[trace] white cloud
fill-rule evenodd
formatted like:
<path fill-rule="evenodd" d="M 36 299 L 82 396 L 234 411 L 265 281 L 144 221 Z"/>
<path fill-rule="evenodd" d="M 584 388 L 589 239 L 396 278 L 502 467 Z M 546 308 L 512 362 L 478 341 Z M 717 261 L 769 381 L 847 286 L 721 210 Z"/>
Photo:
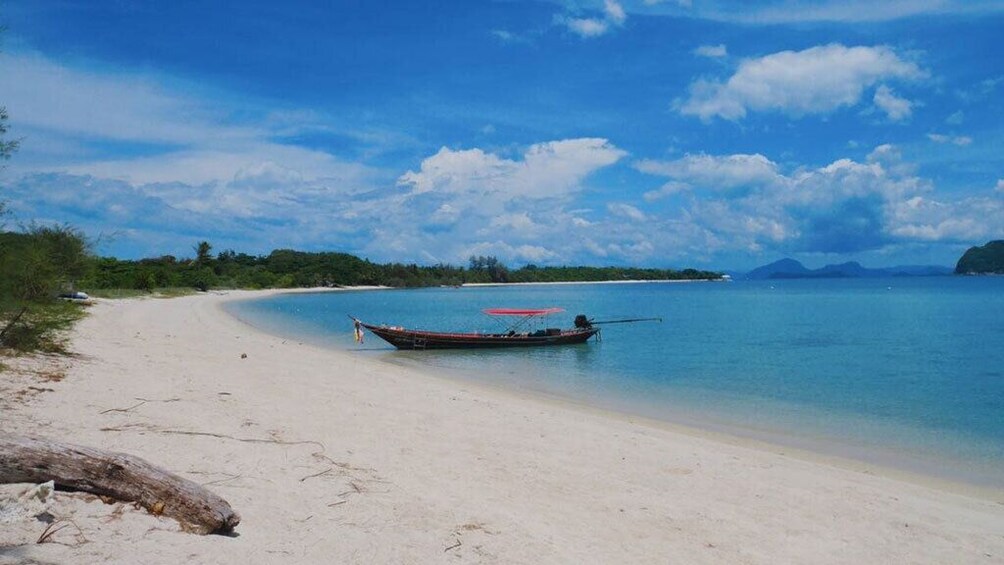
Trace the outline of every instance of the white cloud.
<path fill-rule="evenodd" d="M 625 203 L 607 203 L 607 209 L 615 216 L 625 218 L 633 221 L 642 222 L 648 218 L 646 216 L 642 211 L 635 207 Z"/>
<path fill-rule="evenodd" d="M 1004 179 L 998 179 L 995 190 L 998 192 L 1004 193 Z"/>
<path fill-rule="evenodd" d="M 898 96 L 887 85 L 880 85 L 876 90 L 873 99 L 874 104 L 885 112 L 891 121 L 901 121 L 911 116 L 913 103 L 908 100 Z"/>
<path fill-rule="evenodd" d="M 647 201 L 652 202 L 674 194 L 682 193 L 691 189 L 691 185 L 684 182 L 676 181 L 668 181 L 662 185 L 659 189 L 647 192 L 643 194 L 643 198 Z"/>
<path fill-rule="evenodd" d="M 494 241 L 492 242 L 481 242 L 471 245 L 465 249 L 466 256 L 477 255 L 493 255 L 501 258 L 505 261 L 520 263 L 528 262 L 533 263 L 547 262 L 558 257 L 556 253 L 545 247 L 538 245 L 531 245 L 527 244 L 514 246 L 504 241 Z"/>
<path fill-rule="evenodd" d="M 604 139 L 582 138 L 537 143 L 528 147 L 520 156 L 511 158 L 477 148 L 459 150 L 444 148 L 423 160 L 418 168 L 400 175 L 397 185 L 404 190 L 381 196 L 369 206 L 359 210 L 361 222 L 377 222 L 388 228 L 372 234 L 365 247 L 366 255 L 378 257 L 392 249 L 399 255 L 424 250 L 446 261 L 461 260 L 471 254 L 492 254 L 511 262 L 539 262 L 583 255 L 586 244 L 580 239 L 569 235 L 597 225 L 583 217 L 584 210 L 565 211 L 565 206 L 574 202 L 589 175 L 620 160 L 626 154 Z M 552 242 L 542 248 L 540 241 Z M 599 218 L 600 226 L 608 219 Z M 435 223 L 427 218 L 443 220 Z"/>
<path fill-rule="evenodd" d="M 621 4 L 614 0 L 604 0 L 604 12 L 607 19 L 611 22 L 618 25 L 622 25 L 627 18 L 626 12 L 625 11 Z"/>
<path fill-rule="evenodd" d="M 569 29 L 569 30 L 583 38 L 594 38 L 604 35 L 614 27 L 623 26 L 627 18 L 627 14 L 622 5 L 615 0 L 604 0 L 604 4 L 602 16 L 581 18 L 577 17 L 559 16 L 555 20 Z"/>
<path fill-rule="evenodd" d="M 927 134 L 928 139 L 936 143 L 943 144 L 949 143 L 960 146 L 967 146 L 971 144 L 973 140 L 970 136 L 954 136 L 932 133 Z"/>
<path fill-rule="evenodd" d="M 527 212 L 523 211 L 517 213 L 505 214 L 492 218 L 489 224 L 489 229 L 484 231 L 489 232 L 498 233 L 499 228 L 509 229 L 527 235 L 537 232 L 539 226 L 530 218 Z"/>
<path fill-rule="evenodd" d="M 964 113 L 960 110 L 950 115 L 946 118 L 945 122 L 951 125 L 959 125 L 963 123 L 964 119 Z"/>
<path fill-rule="evenodd" d="M 722 44 L 717 45 L 703 45 L 698 47 L 693 51 L 695 55 L 711 58 L 722 58 L 727 56 L 727 50 L 726 45 Z"/>
<path fill-rule="evenodd" d="M 681 114 L 698 116 L 703 120 L 719 117 L 730 120 L 737 120 L 745 117 L 748 111 L 776 111 L 797 117 L 812 114 L 825 114 L 842 107 L 853 106 L 860 101 L 864 90 L 882 80 L 896 79 L 915 80 L 926 75 L 915 63 L 902 59 L 891 49 L 885 46 L 867 47 L 846 47 L 837 43 L 798 51 L 785 51 L 758 58 L 744 60 L 733 75 L 725 82 L 701 79 L 691 84 L 688 99 L 675 104 Z"/>
<path fill-rule="evenodd" d="M 670 161 L 643 160 L 636 163 L 635 167 L 642 172 L 670 177 L 679 183 L 667 185 L 660 192 L 667 194 L 681 191 L 692 185 L 714 191 L 721 191 L 753 185 L 760 185 L 774 182 L 780 178 L 776 164 L 760 154 L 740 154 L 721 156 L 697 154 Z"/>
<path fill-rule="evenodd" d="M 37 142 L 25 144 L 12 168 L 21 172 L 58 169 L 72 174 L 121 179 L 136 184 L 179 182 L 196 185 L 209 183 L 230 184 L 238 174 L 279 162 L 299 179 L 296 183 L 285 183 L 292 188 L 304 182 L 331 180 L 349 192 L 365 188 L 373 171 L 363 165 L 349 163 L 323 151 L 270 141 L 274 137 L 321 125 L 314 112 L 282 111 L 233 104 L 226 95 L 158 74 L 96 70 L 67 66 L 32 52 L 16 52 L 0 56 L 0 98 L 17 117 L 18 133 Z M 109 157 L 94 148 L 112 142 L 140 149 L 141 157 Z M 238 122 L 233 115 L 248 114 L 255 118 Z M 63 148 L 52 152 L 52 146 Z"/>
<path fill-rule="evenodd" d="M 570 18 L 564 21 L 569 30 L 584 38 L 591 38 L 603 35 L 609 30 L 609 24 L 604 20 L 592 18 Z"/>
<path fill-rule="evenodd" d="M 220 136 L 231 139 L 248 139 L 256 136 L 255 128 L 223 123 L 224 108 L 210 106 L 190 95 L 180 94 L 164 86 L 168 78 L 154 74 L 97 72 L 81 70 L 56 63 L 36 52 L 5 53 L 0 59 L 0 97 L 11 112 L 17 116 L 19 125 L 44 130 L 109 139 L 186 145 Z M 198 90 L 193 85 L 182 85 L 181 91 Z"/>
<path fill-rule="evenodd" d="M 526 150 L 521 161 L 506 159 L 479 149 L 453 150 L 443 147 L 439 152 L 423 161 L 419 171 L 410 171 L 399 177 L 398 184 L 410 188 L 413 195 L 430 192 L 477 197 L 493 201 L 505 202 L 518 198 L 542 199 L 563 196 L 575 191 L 586 176 L 621 159 L 626 153 L 602 138 L 581 138 L 534 144 Z"/>
<path fill-rule="evenodd" d="M 490 31 L 490 34 L 503 43 L 518 44 L 526 44 L 531 43 L 531 39 L 524 35 L 518 34 L 507 30 L 495 29 Z"/>
<path fill-rule="evenodd" d="M 875 148 L 864 162 L 843 158 L 817 168 L 799 168 L 784 174 L 777 165 L 762 155 L 689 156 L 669 162 L 644 161 L 635 167 L 647 173 L 670 177 L 675 184 L 667 192 L 680 191 L 691 184 L 718 188 L 702 193 L 694 192 L 681 213 L 680 222 L 692 229 L 685 239 L 692 242 L 703 237 L 711 248 L 763 250 L 769 248 L 786 252 L 807 251 L 830 253 L 853 253 L 886 248 L 901 242 L 961 242 L 1001 236 L 1004 226 L 996 218 L 1004 217 L 1003 188 L 992 197 L 949 199 L 937 196 L 931 182 L 917 176 L 913 164 L 904 162 L 897 148 L 887 144 Z M 655 191 L 647 200 L 662 196 Z M 683 229 L 679 224 L 666 229 Z"/>
<path fill-rule="evenodd" d="M 917 241 L 942 241 L 971 242 L 1000 236 L 1002 227 L 987 219 L 1004 217 L 1004 199 L 998 198 L 969 197 L 951 203 L 918 196 L 891 205 L 891 233 L 896 236 Z"/>

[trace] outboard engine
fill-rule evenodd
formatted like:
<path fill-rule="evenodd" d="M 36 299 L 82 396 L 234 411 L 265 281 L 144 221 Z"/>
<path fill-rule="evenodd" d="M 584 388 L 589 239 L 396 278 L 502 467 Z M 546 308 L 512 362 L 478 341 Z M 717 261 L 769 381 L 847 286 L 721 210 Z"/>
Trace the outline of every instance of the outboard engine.
<path fill-rule="evenodd" d="M 574 320 L 574 324 L 576 328 L 585 329 L 591 328 L 592 324 L 590 320 L 584 314 L 578 314 Z"/>

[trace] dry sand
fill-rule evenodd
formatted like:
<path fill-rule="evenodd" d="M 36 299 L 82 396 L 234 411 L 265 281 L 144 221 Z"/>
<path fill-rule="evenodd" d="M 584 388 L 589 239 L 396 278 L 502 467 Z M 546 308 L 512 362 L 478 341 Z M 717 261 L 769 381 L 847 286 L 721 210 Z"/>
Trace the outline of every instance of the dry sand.
<path fill-rule="evenodd" d="M 135 454 L 206 486 L 227 499 L 243 518 L 236 538 L 183 534 L 172 519 L 154 517 L 125 504 L 107 504 L 83 495 L 58 493 L 50 512 L 69 525 L 43 545 L 33 543 L 46 525 L 30 521 L 0 529 L 0 563 L 438 563 L 1004 563 L 1004 499 L 999 492 L 966 495 L 876 472 L 839 466 L 616 415 L 439 378 L 343 352 L 322 349 L 262 333 L 223 313 L 220 303 L 253 294 L 236 292 L 171 299 L 100 301 L 74 331 L 73 346 L 80 357 L 62 362 L 65 378 L 55 378 L 43 367 L 19 384 L 2 375 L 7 387 L 36 386 L 18 402 L 0 402 L 1 429 Z"/>

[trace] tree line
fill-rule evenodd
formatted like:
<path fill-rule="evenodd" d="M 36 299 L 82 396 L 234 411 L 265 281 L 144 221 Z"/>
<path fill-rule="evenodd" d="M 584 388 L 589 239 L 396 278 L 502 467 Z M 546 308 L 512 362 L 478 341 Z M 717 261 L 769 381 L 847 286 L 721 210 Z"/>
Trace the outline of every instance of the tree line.
<path fill-rule="evenodd" d="M 351 254 L 336 252 L 308 252 L 285 249 L 275 250 L 266 255 L 251 255 L 227 249 L 213 256 L 211 244 L 204 241 L 194 246 L 195 258 L 181 259 L 169 255 L 156 258 L 129 260 L 110 258 L 95 258 L 84 276 L 78 280 L 77 286 L 84 289 L 101 289 L 124 288 L 152 291 L 157 288 L 172 287 L 188 287 L 204 290 L 212 288 L 241 288 L 250 289 L 273 288 L 353 286 L 421 287 L 478 283 L 551 282 L 571 281 L 576 282 L 610 280 L 717 279 L 722 275 L 715 272 L 687 269 L 680 271 L 673 270 L 608 267 L 539 267 L 531 264 L 512 271 L 495 256 L 472 256 L 467 268 L 446 264 L 425 265 L 397 263 L 378 264 Z"/>

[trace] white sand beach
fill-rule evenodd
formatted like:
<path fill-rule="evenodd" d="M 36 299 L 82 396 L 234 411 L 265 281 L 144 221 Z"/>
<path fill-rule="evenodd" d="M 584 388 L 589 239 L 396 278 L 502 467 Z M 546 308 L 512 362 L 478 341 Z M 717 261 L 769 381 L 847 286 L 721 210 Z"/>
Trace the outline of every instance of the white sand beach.
<path fill-rule="evenodd" d="M 100 300 L 71 337 L 76 358 L 55 360 L 6 387 L 5 396 L 32 385 L 37 389 L 0 403 L 1 429 L 133 454 L 204 485 L 225 498 L 243 516 L 235 537 L 201 536 L 181 532 L 176 522 L 120 503 L 107 504 L 88 496 L 58 492 L 50 513 L 71 523 L 42 545 L 34 543 L 46 525 L 32 520 L 5 527 L 0 535 L 0 563 L 943 563 L 1004 563 L 1004 494 L 996 492 L 964 493 L 862 467 L 837 466 L 822 460 L 595 410 L 459 382 L 390 365 L 354 353 L 329 350 L 266 334 L 234 319 L 219 307 L 224 301 L 266 294 L 241 291 L 170 299 Z"/>

